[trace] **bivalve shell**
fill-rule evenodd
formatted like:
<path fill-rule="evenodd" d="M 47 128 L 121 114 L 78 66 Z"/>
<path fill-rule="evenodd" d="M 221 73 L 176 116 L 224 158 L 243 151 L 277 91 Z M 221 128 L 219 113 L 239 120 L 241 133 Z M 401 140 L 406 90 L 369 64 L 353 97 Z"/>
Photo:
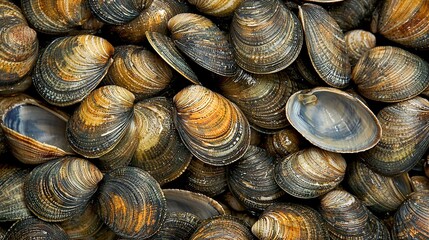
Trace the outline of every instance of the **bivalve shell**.
<path fill-rule="evenodd" d="M 45 222 L 39 219 L 32 217 L 23 219 L 16 222 L 10 227 L 3 239 L 6 240 L 17 240 L 30 239 L 51 240 L 68 240 L 69 238 L 63 229 L 56 224 L 50 223 Z"/>
<path fill-rule="evenodd" d="M 159 232 L 158 232 L 153 236 L 148 239 L 151 240 L 178 240 L 189 239 L 198 226 L 201 222 L 199 218 L 195 215 L 191 213 L 185 212 L 168 212 L 166 219 L 161 228 Z"/>
<path fill-rule="evenodd" d="M 346 0 L 333 4 L 327 5 L 326 8 L 329 13 L 335 20 L 343 31 L 347 31 L 358 28 L 371 20 L 372 14 L 377 5 L 378 0 Z"/>
<path fill-rule="evenodd" d="M 141 12 L 151 4 L 153 0 L 92 0 L 87 1 L 91 10 L 94 15 L 104 22 L 110 24 L 118 25 L 127 23 L 139 16 Z"/>
<path fill-rule="evenodd" d="M 254 238 L 250 230 L 250 227 L 244 222 L 235 217 L 231 216 L 224 215 L 222 216 L 218 216 L 208 219 L 203 222 L 199 226 L 189 239 L 192 240 L 207 240 L 211 239 L 234 240 L 238 239 L 243 240 L 253 240 Z"/>
<path fill-rule="evenodd" d="M 362 56 L 363 55 L 368 51 L 376 46 L 376 37 L 370 32 L 364 30 L 358 29 L 354 30 L 352 30 L 345 33 L 345 40 L 351 65 L 354 66 Z"/>

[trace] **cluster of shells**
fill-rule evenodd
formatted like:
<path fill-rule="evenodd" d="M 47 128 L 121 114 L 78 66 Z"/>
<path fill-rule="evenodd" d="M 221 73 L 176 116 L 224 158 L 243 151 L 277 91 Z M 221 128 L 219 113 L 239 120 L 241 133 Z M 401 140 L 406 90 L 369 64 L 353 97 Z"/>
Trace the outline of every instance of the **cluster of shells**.
<path fill-rule="evenodd" d="M 101 239 L 429 239 L 429 68 L 427 55 L 429 48 L 429 0 L 423 0 L 175 0 L 0 0 L 0 239 Z"/>

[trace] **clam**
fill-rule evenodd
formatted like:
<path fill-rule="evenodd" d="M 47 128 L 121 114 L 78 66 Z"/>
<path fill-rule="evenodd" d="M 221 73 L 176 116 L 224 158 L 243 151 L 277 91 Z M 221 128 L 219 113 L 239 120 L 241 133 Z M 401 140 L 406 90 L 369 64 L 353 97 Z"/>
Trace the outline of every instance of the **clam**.
<path fill-rule="evenodd" d="M 246 207 L 233 195 L 231 191 L 229 191 L 221 195 L 223 203 L 229 207 L 227 208 L 231 211 L 230 212 L 236 211 L 237 212 L 242 212 L 246 210 Z"/>
<path fill-rule="evenodd" d="M 409 197 L 400 207 L 395 214 L 394 219 L 394 225 L 392 231 L 392 235 L 394 239 L 412 239 L 421 240 L 429 238 L 429 210 L 429 191 L 422 191 L 418 192 L 415 192 L 409 196 Z"/>
<path fill-rule="evenodd" d="M 296 130 L 291 127 L 288 127 L 284 129 L 267 136 L 266 138 L 264 147 L 270 155 L 283 158 L 292 153 L 299 151 L 303 142 L 303 140 L 301 136 Z"/>
<path fill-rule="evenodd" d="M 23 219 L 16 222 L 10 227 L 3 239 L 8 240 L 12 240 L 35 239 L 46 240 L 55 239 L 68 240 L 69 238 L 63 229 L 56 224 L 50 223 L 45 222 L 39 219 L 32 217 Z"/>
<path fill-rule="evenodd" d="M 250 211 L 263 211 L 265 208 L 274 203 L 279 202 L 281 197 L 285 195 L 285 192 L 279 187 L 274 179 L 275 174 L 274 169 L 275 165 L 275 161 L 274 157 L 269 156 L 267 152 L 263 149 L 255 146 L 249 146 L 249 147 L 244 156 L 238 161 L 228 166 L 228 185 L 230 190 L 245 207 Z"/>
<path fill-rule="evenodd" d="M 103 175 L 95 165 L 84 159 L 73 157 L 64 157 L 57 160 L 53 160 L 43 164 L 39 165 L 31 171 L 24 184 L 24 196 L 27 206 L 35 216 L 43 220 L 49 222 L 59 222 L 67 220 L 76 215 L 83 213 L 93 195 L 97 191 L 98 183 L 102 180 Z"/>
<path fill-rule="evenodd" d="M 197 9 L 201 12 L 205 14 L 217 17 L 226 17 L 232 15 L 234 12 L 238 7 L 244 0 L 188 0 L 189 3 L 196 6 Z"/>
<path fill-rule="evenodd" d="M 201 221 L 196 215 L 186 212 L 169 212 L 159 232 L 148 239 L 151 240 L 176 240 L 189 239 L 193 233 L 197 228 Z"/>
<path fill-rule="evenodd" d="M 413 189 L 414 192 L 422 191 L 427 190 L 429 190 L 429 178 L 425 176 L 412 176 L 411 178 L 411 182 Z"/>
<path fill-rule="evenodd" d="M 208 70 L 222 76 L 231 77 L 235 75 L 237 70 L 237 66 L 235 61 L 231 44 L 228 41 L 226 34 L 222 31 L 209 19 L 201 15 L 190 13 L 182 13 L 174 16 L 168 22 L 168 28 L 170 31 L 175 44 L 181 51 L 199 65 Z"/>
<path fill-rule="evenodd" d="M 252 233 L 259 239 L 264 240 L 277 240 L 312 239 L 317 240 L 321 239 L 328 240 L 329 238 L 328 232 L 321 216 L 316 210 L 304 205 L 288 203 L 283 203 L 281 204 L 275 204 L 270 206 L 265 210 L 251 229 Z"/>
<path fill-rule="evenodd" d="M 249 226 L 244 222 L 233 216 L 224 215 L 222 216 L 217 216 L 206 220 L 202 222 L 189 239 L 191 240 L 216 239 L 229 239 L 233 240 L 235 239 L 246 240 L 250 240 L 254 239 Z"/>
<path fill-rule="evenodd" d="M 110 24 L 119 25 L 127 23 L 139 16 L 141 12 L 151 4 L 154 0 L 100 0 L 89 0 L 88 2 L 91 10 L 94 15 L 104 22 Z"/>
<path fill-rule="evenodd" d="M 172 77 L 172 72 L 170 68 L 163 60 L 153 53 L 141 47 L 133 45 L 126 45 L 115 48 L 115 53 L 113 56 L 114 61 L 110 67 L 106 76 L 103 81 L 107 84 L 117 85 L 125 88 L 132 92 L 137 98 L 148 98 L 156 95 L 164 89 L 170 84 Z"/>
<path fill-rule="evenodd" d="M 352 30 L 345 33 L 345 41 L 350 61 L 351 65 L 354 66 L 362 56 L 363 55 L 368 51 L 376 46 L 376 37 L 371 32 L 359 29 L 354 29 L 356 30 Z"/>
<path fill-rule="evenodd" d="M 155 234 L 161 227 L 165 219 L 166 213 L 166 201 L 163 193 L 159 185 L 153 177 L 145 171 L 138 168 L 128 167 L 121 167 L 106 173 L 99 189 L 96 199 L 97 211 L 100 217 L 109 228 L 118 235 L 127 238 L 147 238 Z"/>
<path fill-rule="evenodd" d="M 250 129 L 249 124 L 245 116 L 237 106 L 221 95 L 199 85 L 192 85 L 183 89 L 175 95 L 173 99 L 175 110 L 175 125 L 185 145 L 193 155 L 202 161 L 209 164 L 219 166 L 227 165 L 236 161 L 244 155 L 250 143 Z"/>
<path fill-rule="evenodd" d="M 374 170 L 384 175 L 397 175 L 408 171 L 416 165 L 424 155 L 429 146 L 429 127 L 428 123 L 429 113 L 429 101 L 418 96 L 411 99 L 390 105 L 383 108 L 377 115 L 382 128 L 383 134 L 378 144 L 373 148 L 367 151 L 360 153 L 361 158 Z"/>
<path fill-rule="evenodd" d="M 289 194 L 296 197 L 305 199 L 318 197 L 328 192 L 334 188 L 343 180 L 347 165 L 345 159 L 340 154 L 326 151 L 318 148 L 311 147 L 289 155 L 276 164 L 275 172 L 274 176 L 275 180 L 280 187 Z"/>
<path fill-rule="evenodd" d="M 326 6 L 326 8 L 329 14 L 338 24 L 343 31 L 349 31 L 357 28 L 361 26 L 365 23 L 367 23 L 371 20 L 372 14 L 376 7 L 379 0 L 345 0 L 334 4 L 330 4 Z"/>
<path fill-rule="evenodd" d="M 33 83 L 37 91 L 45 100 L 51 104 L 59 106 L 66 106 L 71 105 L 80 101 L 84 98 L 94 89 L 95 89 L 107 72 L 109 67 L 113 61 L 111 57 L 114 51 L 113 46 L 106 40 L 100 37 L 89 35 L 80 35 L 68 37 L 58 38 L 49 44 L 44 51 L 39 57 L 33 76 Z"/>
<path fill-rule="evenodd" d="M 26 20 L 19 7 L 8 1 L 0 1 L 0 38 L 2 39 L 0 42 L 0 93 L 4 93 L 21 92 L 28 88 L 31 84 L 31 80 L 27 76 L 35 65 L 38 53 L 38 41 L 36 31 L 29 27 Z"/>
<path fill-rule="evenodd" d="M 93 237 L 105 227 L 106 227 L 103 222 L 97 214 L 95 206 L 92 202 L 86 208 L 82 214 L 74 216 L 70 219 L 63 222 L 59 223 L 60 227 L 64 230 L 71 239 L 85 239 Z"/>
<path fill-rule="evenodd" d="M 375 146 L 380 139 L 381 135 L 381 127 L 377 119 L 370 109 L 359 99 L 348 93 L 337 89 L 324 87 L 319 87 L 312 89 L 299 91 L 293 94 L 289 99 L 286 105 L 286 116 L 293 127 L 309 141 L 316 146 L 329 151 L 343 153 L 351 153 L 364 151 Z"/>
<path fill-rule="evenodd" d="M 26 164 L 38 164 L 60 157 L 73 154 L 73 150 L 70 147 L 65 137 L 66 124 L 69 117 L 64 112 L 55 109 L 25 94 L 19 94 L 17 95 L 0 98 L 0 105 L 1 121 L 0 125 L 12 153 L 18 160 Z"/>
<path fill-rule="evenodd" d="M 429 67 L 428 63 L 418 56 L 400 48 L 389 46 L 379 46 L 372 49 L 362 56 L 353 69 L 352 76 L 354 82 L 357 86 L 358 92 L 365 97 L 372 100 L 386 102 L 400 102 L 411 98 L 423 92 L 429 85 Z"/>
<path fill-rule="evenodd" d="M 299 7 L 299 16 L 301 20 L 304 31 L 305 40 L 307 49 L 312 65 L 322 80 L 332 87 L 342 88 L 347 86 L 350 81 L 351 69 L 343 32 L 334 19 L 329 15 L 327 11 L 320 6 L 313 4 L 307 3 Z"/>
<path fill-rule="evenodd" d="M 295 14 L 287 8 L 283 3 L 278 0 L 249 0 L 244 2 L 235 10 L 231 25 L 230 36 L 237 64 L 246 71 L 258 74 L 266 74 L 280 71 L 287 67 L 297 58 L 303 43 L 303 35 L 301 25 Z"/>

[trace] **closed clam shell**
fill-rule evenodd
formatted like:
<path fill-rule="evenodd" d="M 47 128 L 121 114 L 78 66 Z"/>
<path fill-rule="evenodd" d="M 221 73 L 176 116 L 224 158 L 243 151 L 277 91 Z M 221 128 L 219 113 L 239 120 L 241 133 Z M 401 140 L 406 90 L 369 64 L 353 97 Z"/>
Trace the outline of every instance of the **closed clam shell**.
<path fill-rule="evenodd" d="M 241 70 L 238 75 L 232 78 L 223 78 L 219 85 L 220 90 L 222 94 L 236 104 L 243 111 L 252 127 L 261 132 L 270 133 L 284 128 L 289 125 L 284 109 L 287 101 L 290 96 L 299 89 L 298 85 L 287 76 L 286 72 L 281 72 L 261 75 L 249 74 Z"/>
<path fill-rule="evenodd" d="M 59 106 L 67 106 L 79 102 L 89 94 L 99 83 L 106 74 L 111 63 L 114 50 L 113 46 L 106 40 L 100 37 L 89 35 L 80 35 L 68 37 L 58 38 L 49 44 L 44 51 L 39 57 L 33 76 L 33 82 L 37 91 L 45 100 L 51 104 Z"/>
<path fill-rule="evenodd" d="M 97 214 L 95 206 L 93 203 L 90 203 L 82 214 L 74 216 L 70 219 L 60 223 L 59 224 L 71 239 L 84 239 L 94 237 L 96 233 L 101 231 L 105 226 L 103 222 Z"/>
<path fill-rule="evenodd" d="M 278 0 L 249 0 L 244 2 L 235 10 L 231 25 L 230 36 L 237 63 L 240 67 L 247 71 L 258 74 L 264 74 L 277 72 L 287 67 L 297 58 L 303 43 L 303 36 L 301 24 L 296 16 L 293 12 L 286 8 L 284 4 Z"/>
<path fill-rule="evenodd" d="M 359 92 L 365 97 L 372 100 L 386 102 L 397 102 L 409 99 L 423 92 L 429 85 L 429 67 L 428 63 L 418 56 L 400 48 L 389 46 L 380 46 L 372 49 L 362 56 L 354 68 L 352 75 L 353 80 L 357 86 Z"/>
<path fill-rule="evenodd" d="M 209 164 L 219 166 L 224 166 L 236 161 L 244 155 L 250 143 L 250 126 L 245 116 L 237 106 L 221 95 L 199 85 L 192 85 L 183 89 L 174 96 L 173 100 L 176 113 L 175 116 L 175 125 L 185 145 L 193 155 L 202 161 Z"/>
<path fill-rule="evenodd" d="M 392 231 L 392 235 L 393 239 L 412 239 L 421 240 L 429 238 L 429 196 L 429 191 L 421 191 L 412 193 L 406 201 L 400 207 L 395 214 L 394 219 L 394 225 Z"/>
<path fill-rule="evenodd" d="M 117 85 L 125 88 L 132 92 L 138 98 L 147 98 L 156 95 L 164 89 L 170 84 L 172 77 L 172 72 L 169 66 L 160 58 L 149 50 L 133 45 L 126 45 L 115 48 L 114 60 L 108 71 L 107 75 L 103 81 L 107 84 Z"/>
<path fill-rule="evenodd" d="M 39 219 L 32 217 L 23 219 L 16 222 L 10 227 L 3 239 L 8 240 L 38 239 L 39 240 L 68 240 L 69 238 L 63 229 L 56 224 L 50 223 L 45 222 Z"/>
<path fill-rule="evenodd" d="M 254 146 L 249 146 L 249 147 L 244 156 L 238 161 L 228 166 L 228 185 L 230 190 L 246 208 L 247 210 L 254 211 L 263 211 L 265 208 L 274 203 L 279 202 L 281 197 L 285 195 L 285 193 L 277 184 L 274 178 L 275 174 L 274 170 L 275 164 L 275 158 L 269 155 L 264 149 Z"/>
<path fill-rule="evenodd" d="M 96 200 L 99 215 L 106 225 L 114 232 L 120 236 L 128 238 L 147 238 L 155 234 L 161 227 L 165 219 L 166 213 L 166 201 L 163 193 L 159 185 L 156 181 L 150 174 L 143 170 L 138 168 L 126 166 L 127 167 L 121 167 L 106 173 L 100 186 Z"/>
<path fill-rule="evenodd" d="M 38 164 L 60 157 L 73 154 L 71 149 L 64 134 L 69 116 L 59 110 L 53 109 L 45 104 L 25 94 L 19 94 L 17 95 L 0 98 L 0 112 L 2 116 L 0 125 L 5 136 L 11 152 L 18 160 L 26 164 Z"/>
<path fill-rule="evenodd" d="M 188 2 L 193 5 L 195 5 L 198 10 L 203 13 L 209 15 L 217 17 L 226 17 L 232 15 L 234 12 L 243 1 L 244 0 L 189 0 Z"/>
<path fill-rule="evenodd" d="M 274 178 L 278 185 L 285 191 L 291 195 L 300 198 L 314 198 L 322 195 L 328 192 L 334 188 L 343 180 L 347 165 L 345 159 L 340 154 L 326 151 L 321 149 L 312 147 L 289 155 L 276 164 Z"/>
<path fill-rule="evenodd" d="M 258 239 L 265 240 L 293 240 L 298 239 L 302 240 L 307 239 L 312 239 L 316 240 L 321 239 L 327 240 L 329 237 L 328 232 L 321 216 L 316 210 L 304 205 L 288 203 L 284 203 L 280 204 L 275 204 L 268 207 L 266 209 L 259 218 L 257 222 L 252 226 L 251 231 Z"/>
<path fill-rule="evenodd" d="M 88 1 L 92 13 L 102 21 L 106 23 L 111 24 L 118 25 L 127 23 L 139 16 L 141 12 L 151 4 L 153 0 L 93 0 Z"/>
<path fill-rule="evenodd" d="M 244 222 L 235 217 L 227 215 L 217 216 L 203 221 L 189 239 L 191 240 L 204 239 L 222 239 L 226 240 L 229 239 L 233 240 L 237 239 L 244 240 L 250 240 L 255 239 L 250 230 L 250 227 Z"/>
<path fill-rule="evenodd" d="M 330 15 L 338 24 L 343 31 L 347 31 L 358 28 L 371 20 L 372 14 L 376 7 L 379 0 L 345 0 L 334 4 L 330 4 L 325 6 Z"/>
<path fill-rule="evenodd" d="M 161 228 L 160 231 L 148 239 L 151 240 L 176 240 L 189 239 L 192 234 L 197 228 L 201 221 L 198 217 L 193 214 L 185 212 L 168 212 L 166 219 Z"/>
<path fill-rule="evenodd" d="M 378 17 L 376 20 L 376 31 L 388 39 L 407 47 L 423 50 L 429 49 L 429 27 L 427 23 L 429 20 L 429 16 L 427 13 L 429 10 L 429 2 L 422 0 L 403 1 L 397 0 L 387 0 L 382 2 L 382 6 L 378 12 Z"/>
<path fill-rule="evenodd" d="M 364 151 L 375 146 L 380 139 L 381 135 L 381 127 L 377 119 L 370 109 L 359 99 L 348 93 L 334 88 L 319 87 L 313 89 L 300 91 L 293 94 L 289 99 L 286 105 L 286 116 L 293 127 L 309 141 L 316 146 L 329 151 L 343 153 L 351 153 Z"/>
<path fill-rule="evenodd" d="M 335 20 L 329 15 L 327 11 L 320 6 L 307 3 L 299 7 L 299 16 L 303 26 L 306 45 L 311 62 L 314 68 L 322 80 L 332 87 L 342 88 L 347 86 L 349 84 L 351 77 L 351 68 L 343 33 Z"/>
<path fill-rule="evenodd" d="M 135 99 L 134 95 L 129 91 L 121 87 L 113 85 L 107 85 L 99 88 L 93 91 L 80 105 L 75 111 L 67 123 L 66 134 L 68 140 L 72 148 L 78 153 L 89 158 L 96 158 L 104 155 L 112 150 L 119 142 L 127 132 L 133 118 L 133 103 Z"/>
<path fill-rule="evenodd" d="M 365 53 L 376 46 L 376 39 L 375 35 L 368 31 L 363 30 L 359 29 L 354 29 L 356 30 L 352 30 L 345 33 L 345 40 L 348 52 L 351 65 L 354 66 L 362 56 Z"/>
<path fill-rule="evenodd" d="M 320 213 L 327 224 L 326 225 L 331 239 L 386 239 L 390 239 L 390 234 L 386 226 L 374 215 L 353 195 L 343 190 L 333 190 L 322 197 L 320 205 Z"/>
<path fill-rule="evenodd" d="M 24 195 L 27 206 L 35 216 L 43 220 L 49 222 L 60 222 L 69 219 L 75 215 L 83 213 L 93 195 L 97 191 L 98 183 L 102 180 L 103 175 L 99 169 L 93 164 L 87 160 L 75 157 L 64 157 L 58 160 L 53 160 L 37 166 L 31 171 L 24 184 Z"/>
<path fill-rule="evenodd" d="M 365 206 L 376 212 L 380 212 L 395 211 L 412 191 L 408 172 L 395 177 L 389 177 L 381 175 L 373 171 L 358 159 L 349 163 L 346 179 L 346 182 L 352 193 L 362 201 Z M 373 190 L 377 188 L 377 192 Z"/>
<path fill-rule="evenodd" d="M 380 110 L 377 116 L 382 128 L 383 134 L 378 144 L 373 148 L 367 151 L 360 153 L 360 157 L 374 170 L 384 175 L 397 175 L 408 171 L 414 167 L 423 157 L 429 146 L 429 101 L 421 97 L 417 96 L 412 99 L 389 105 Z"/>
<path fill-rule="evenodd" d="M 236 74 L 237 68 L 233 53 L 232 46 L 229 42 L 226 34 L 222 31 L 209 19 L 201 15 L 190 13 L 181 13 L 171 18 L 168 22 L 168 28 L 170 31 L 175 44 L 181 51 L 199 65 L 208 70 L 222 76 L 231 77 Z"/>
<path fill-rule="evenodd" d="M 291 127 L 289 127 L 267 136 L 266 138 L 264 147 L 270 155 L 278 157 L 285 157 L 290 154 L 299 151 L 303 142 L 301 135 L 294 129 Z"/>
<path fill-rule="evenodd" d="M 137 131 L 138 145 L 132 159 L 131 165 L 141 168 L 149 173 L 162 185 L 175 179 L 183 173 L 189 164 L 192 158 L 192 154 L 190 153 L 182 142 L 173 123 L 173 107 L 171 99 L 160 97 L 156 97 L 141 101 L 135 104 L 135 115 L 140 118 L 141 126 Z"/>

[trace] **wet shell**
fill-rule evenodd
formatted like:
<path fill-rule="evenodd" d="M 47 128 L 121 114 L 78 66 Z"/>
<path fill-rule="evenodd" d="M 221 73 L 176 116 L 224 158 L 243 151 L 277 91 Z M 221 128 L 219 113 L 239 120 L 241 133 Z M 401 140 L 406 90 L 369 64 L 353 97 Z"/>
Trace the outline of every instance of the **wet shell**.
<path fill-rule="evenodd" d="M 412 187 L 414 192 L 422 191 L 425 190 L 429 190 L 429 178 L 425 176 L 412 176 L 411 179 Z"/>
<path fill-rule="evenodd" d="M 380 111 L 377 115 L 382 128 L 383 134 L 379 143 L 373 148 L 360 154 L 361 158 L 374 170 L 384 175 L 397 175 L 401 173 L 406 172 L 413 168 L 420 160 L 423 157 L 429 146 L 429 101 L 418 96 L 409 100 L 397 103 L 387 106 Z"/>
<path fill-rule="evenodd" d="M 334 190 L 324 195 L 321 200 L 320 213 L 327 224 L 326 225 L 331 239 L 362 239 L 360 240 L 373 239 L 375 240 L 380 239 L 390 239 L 390 233 L 384 224 L 375 216 L 354 196 L 343 190 Z"/>
<path fill-rule="evenodd" d="M 293 81 L 283 72 L 261 75 L 249 74 L 241 70 L 237 76 L 233 78 L 223 78 L 220 83 L 219 87 L 222 94 L 236 104 L 243 111 L 252 127 L 259 131 L 268 133 L 282 129 L 289 125 L 284 109 L 288 99 L 292 94 L 298 90 L 298 85 Z"/>
<path fill-rule="evenodd" d="M 56 224 L 48 223 L 33 217 L 32 217 L 21 220 L 14 223 L 7 232 L 3 239 L 8 240 L 17 240 L 30 239 L 51 240 L 68 240 L 69 238 L 62 228 L 61 228 Z"/>
<path fill-rule="evenodd" d="M 132 45 L 126 45 L 115 48 L 115 53 L 113 57 L 114 61 L 109 70 L 104 80 L 103 81 L 107 84 L 117 85 L 125 88 L 132 92 L 138 98 L 147 98 L 156 95 L 170 84 L 172 77 L 172 72 L 170 68 L 161 58 L 149 51 L 144 49 L 144 48 Z"/>
<path fill-rule="evenodd" d="M 358 28 L 371 20 L 372 14 L 377 5 L 378 0 L 346 0 L 333 4 L 327 5 L 326 8 L 328 11 L 330 16 L 335 19 L 338 24 L 343 31 L 347 31 Z"/>
<path fill-rule="evenodd" d="M 265 143 L 264 147 L 270 155 L 278 157 L 284 157 L 292 153 L 299 151 L 303 142 L 301 135 L 294 129 L 291 127 L 287 128 L 279 131 L 266 137 Z"/>
<path fill-rule="evenodd" d="M 192 155 L 183 144 L 175 128 L 173 121 L 173 108 L 171 100 L 161 97 L 157 97 L 141 101 L 135 104 L 135 114 L 140 118 L 141 126 L 137 131 L 138 145 L 132 160 L 131 165 L 141 168 L 149 173 L 162 185 L 175 179 L 183 173 L 192 159 Z"/>
<path fill-rule="evenodd" d="M 153 177 L 145 171 L 134 167 L 120 167 L 106 174 L 100 186 L 97 198 L 98 213 L 106 225 L 119 236 L 130 238 L 147 238 L 155 234 L 161 227 L 165 219 L 166 213 L 166 201 L 163 193 L 159 185 Z"/>
<path fill-rule="evenodd" d="M 251 228 L 253 234 L 261 240 L 290 240 L 301 239 L 299 240 L 309 239 L 320 240 L 318 239 L 328 240 L 329 236 L 322 218 L 320 214 L 315 210 L 307 206 L 289 203 L 285 203 L 281 204 L 276 204 L 267 208 L 255 224 Z"/>
<path fill-rule="evenodd" d="M 429 20 L 429 15 L 427 14 L 429 10 L 429 2 L 425 0 L 402 1 L 398 0 L 387 0 L 383 2 L 382 6 L 378 12 L 377 27 L 376 31 L 388 39 L 395 42 L 411 48 L 415 48 L 423 50 L 429 49 L 429 26 L 427 23 Z"/>
<path fill-rule="evenodd" d="M 36 63 L 38 51 L 38 41 L 36 32 L 31 28 L 28 25 L 20 9 L 11 2 L 2 0 L 0 3 L 0 65 L 0 93 L 10 93 L 16 91 L 23 91 L 30 85 L 25 83 L 27 80 L 25 76 L 30 72 Z M 20 89 L 22 85 L 24 85 L 24 89 Z"/>
<path fill-rule="evenodd" d="M 349 153 L 360 152 L 372 148 L 380 140 L 381 134 L 381 127 L 377 119 L 370 109 L 361 101 L 352 95 L 343 91 L 333 88 L 320 87 L 309 90 L 304 90 L 297 92 L 290 97 L 286 106 L 286 116 L 293 127 L 312 143 L 318 147 L 332 152 Z"/>
<path fill-rule="evenodd" d="M 344 38 L 344 35 L 341 29 L 333 18 L 329 16 L 328 12 L 320 6 L 307 3 L 299 7 L 299 16 L 303 26 L 307 50 L 311 61 L 314 68 L 324 82 L 333 87 L 343 88 L 349 84 L 351 76 L 351 67 Z"/>
<path fill-rule="evenodd" d="M 199 65 L 208 70 L 222 76 L 231 77 L 235 75 L 237 70 L 237 66 L 235 62 L 231 44 L 228 41 L 226 34 L 222 31 L 209 19 L 201 15 L 189 13 L 181 13 L 171 18 L 168 22 L 168 26 L 175 44 L 181 51 Z"/>
<path fill-rule="evenodd" d="M 347 165 L 345 159 L 340 154 L 326 151 L 318 148 L 308 148 L 288 156 L 276 164 L 274 178 L 278 185 L 285 191 L 291 195 L 300 198 L 314 198 L 322 195 L 328 192 L 334 188 L 343 180 Z"/>
<path fill-rule="evenodd" d="M 103 222 L 97 214 L 94 204 L 89 204 L 83 213 L 75 216 L 70 219 L 59 224 L 64 230 L 71 239 L 84 239 L 89 238 L 95 236 L 96 233 L 101 231 L 105 226 Z"/>
<path fill-rule="evenodd" d="M 302 28 L 296 15 L 286 8 L 283 3 L 278 0 L 249 0 L 244 2 L 235 10 L 231 25 L 230 36 L 237 64 L 246 71 L 258 74 L 264 74 L 277 72 L 287 67 L 297 58 L 303 43 L 303 37 Z"/>
<path fill-rule="evenodd" d="M 119 142 L 127 132 L 134 115 L 133 109 L 134 95 L 124 88 L 112 85 L 108 85 L 94 90 L 80 105 L 73 114 L 67 124 L 66 133 L 67 138 L 72 148 L 78 153 L 89 158 L 97 158 L 111 151 Z"/>
<path fill-rule="evenodd" d="M 106 40 L 100 37 L 89 35 L 79 35 L 70 37 L 58 38 L 49 44 L 39 58 L 35 70 L 33 77 L 33 82 L 37 91 L 45 100 L 51 104 L 59 106 L 67 106 L 79 102 L 89 94 L 99 83 L 105 75 L 112 62 L 111 56 L 113 55 L 114 49 L 112 45 Z"/>
<path fill-rule="evenodd" d="M 364 30 L 356 29 L 357 30 L 352 30 L 345 33 L 345 41 L 347 48 L 351 65 L 354 66 L 362 56 L 365 53 L 376 46 L 376 37 L 370 32 Z"/>
<path fill-rule="evenodd" d="M 76 215 L 83 213 L 87 206 L 92 196 L 97 190 L 97 184 L 102 180 L 103 176 L 99 169 L 95 165 L 84 159 L 73 157 L 65 157 L 59 160 L 55 160 L 39 165 L 31 171 L 24 184 L 24 195 L 27 206 L 38 218 L 48 222 L 59 222 L 67 220 Z"/>
<path fill-rule="evenodd" d="M 394 217 L 394 225 L 392 231 L 392 235 L 394 239 L 408 239 L 423 240 L 429 238 L 429 210 L 429 191 L 423 191 L 419 192 L 414 192 L 401 206 L 396 213 Z"/>
<path fill-rule="evenodd" d="M 372 49 L 363 55 L 353 70 L 352 77 L 357 86 L 359 92 L 366 98 L 377 101 L 390 102 L 397 102 L 409 99 L 423 92 L 429 85 L 429 67 L 428 63 L 418 56 L 400 48 L 388 46 L 380 46 Z"/>
<path fill-rule="evenodd" d="M 279 202 L 281 197 L 285 195 L 285 192 L 279 187 L 274 179 L 275 172 L 274 174 L 275 161 L 274 157 L 269 156 L 267 152 L 263 149 L 255 146 L 250 146 L 244 156 L 240 160 L 233 164 L 228 166 L 228 185 L 230 190 L 246 208 L 248 211 L 263 211 L 265 208 L 274 203 Z"/>
<path fill-rule="evenodd" d="M 153 236 L 148 239 L 150 240 L 178 240 L 189 239 L 200 223 L 201 222 L 198 217 L 193 214 L 185 212 L 168 212 L 166 219 L 161 228 L 160 231 Z"/>
<path fill-rule="evenodd" d="M 196 6 L 199 11 L 205 14 L 217 17 L 226 17 L 232 15 L 234 12 L 238 7 L 244 0 L 188 0 L 189 3 Z"/>
<path fill-rule="evenodd" d="M 231 216 L 227 216 L 217 216 L 202 222 L 195 232 L 192 235 L 189 239 L 192 240 L 201 240 L 218 239 L 222 239 L 226 240 L 228 239 L 233 240 L 237 239 L 244 240 L 250 240 L 254 239 L 249 226 L 244 222 L 235 217 Z"/>
<path fill-rule="evenodd" d="M 68 143 L 64 134 L 69 116 L 63 112 L 51 108 L 39 101 L 27 95 L 20 94 L 0 99 L 0 112 L 2 113 L 1 126 L 12 153 L 18 160 L 26 164 L 39 164 L 59 157 L 74 154 Z"/>
<path fill-rule="evenodd" d="M 127 23 L 139 16 L 141 12 L 151 4 L 153 0 L 93 0 L 89 0 L 88 2 L 91 10 L 94 15 L 104 22 L 110 24 L 119 25 Z"/>
<path fill-rule="evenodd" d="M 412 191 L 409 177 L 407 173 L 405 173 L 396 177 L 387 177 L 374 172 L 359 160 L 356 160 L 349 163 L 346 180 L 346 182 L 352 193 L 362 201 L 364 205 L 374 211 L 379 212 L 395 211 Z M 374 189 L 378 189 L 375 192 Z"/>
<path fill-rule="evenodd" d="M 237 106 L 221 95 L 199 85 L 192 85 L 183 89 L 174 96 L 173 100 L 176 112 L 175 116 L 175 125 L 185 145 L 195 157 L 206 163 L 217 166 L 222 166 L 227 165 L 236 161 L 244 155 L 250 143 L 250 129 L 249 124 L 245 116 Z"/>

